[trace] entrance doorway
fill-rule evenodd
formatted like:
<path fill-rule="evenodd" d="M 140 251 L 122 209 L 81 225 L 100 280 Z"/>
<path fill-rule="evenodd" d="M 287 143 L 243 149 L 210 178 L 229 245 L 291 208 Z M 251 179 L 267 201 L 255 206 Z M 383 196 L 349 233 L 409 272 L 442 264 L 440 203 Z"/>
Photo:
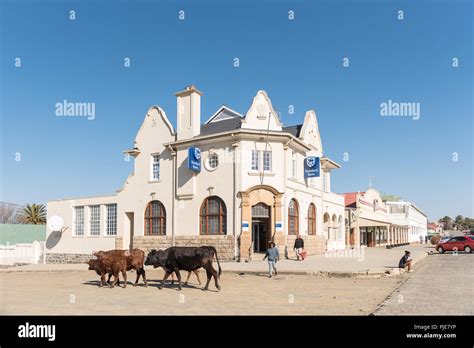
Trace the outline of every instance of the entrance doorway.
<path fill-rule="evenodd" d="M 355 237 L 354 228 L 350 228 L 350 232 L 349 241 L 350 246 L 352 249 L 355 245 Z"/>
<path fill-rule="evenodd" d="M 268 244 L 271 239 L 270 224 L 270 207 L 262 203 L 258 203 L 252 207 L 252 234 L 253 252 L 266 252 Z"/>

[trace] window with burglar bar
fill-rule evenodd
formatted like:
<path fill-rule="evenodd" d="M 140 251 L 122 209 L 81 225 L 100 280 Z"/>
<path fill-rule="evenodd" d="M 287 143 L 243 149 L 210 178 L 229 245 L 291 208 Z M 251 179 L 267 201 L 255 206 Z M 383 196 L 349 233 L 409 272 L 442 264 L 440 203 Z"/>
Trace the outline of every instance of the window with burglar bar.
<path fill-rule="evenodd" d="M 106 234 L 109 235 L 116 235 L 117 233 L 117 204 L 108 204 L 106 205 L 107 213 L 107 221 L 106 219 L 107 225 Z"/>
<path fill-rule="evenodd" d="M 144 235 L 166 235 L 166 212 L 163 204 L 159 200 L 155 200 L 148 203 L 145 213 L 145 228 Z"/>
<path fill-rule="evenodd" d="M 101 235 L 100 234 L 100 205 L 91 205 L 93 206 L 89 206 L 90 216 L 90 235 L 95 236 Z"/>
<path fill-rule="evenodd" d="M 159 160 L 160 162 L 160 158 L 159 154 L 156 154 L 152 156 L 152 180 L 159 180 L 160 178 L 160 165 Z"/>
<path fill-rule="evenodd" d="M 270 211 L 269 206 L 268 206 L 263 203 L 258 203 L 252 207 L 252 218 L 258 217 L 261 218 L 266 218 L 270 217 Z"/>
<path fill-rule="evenodd" d="M 290 235 L 294 235 L 298 234 L 299 228 L 299 210 L 297 201 L 295 199 L 291 199 L 288 209 L 288 232 Z"/>
<path fill-rule="evenodd" d="M 226 235 L 226 207 L 224 203 L 220 198 L 216 196 L 212 196 L 205 199 L 201 206 L 200 213 L 200 235 Z"/>
<path fill-rule="evenodd" d="M 258 171 L 259 169 L 259 151 L 257 150 L 252 150 L 251 157 L 251 169 L 254 170 Z"/>
<path fill-rule="evenodd" d="M 85 207 L 81 206 L 79 207 L 75 207 L 75 221 L 74 226 L 75 236 L 83 236 L 84 234 L 84 208 Z"/>
<path fill-rule="evenodd" d="M 315 235 L 316 233 L 316 212 L 315 205 L 312 203 L 310 203 L 308 210 L 308 234 L 311 235 Z"/>
<path fill-rule="evenodd" d="M 270 151 L 263 151 L 263 170 L 266 171 L 271 171 L 272 161 L 272 152 Z"/>

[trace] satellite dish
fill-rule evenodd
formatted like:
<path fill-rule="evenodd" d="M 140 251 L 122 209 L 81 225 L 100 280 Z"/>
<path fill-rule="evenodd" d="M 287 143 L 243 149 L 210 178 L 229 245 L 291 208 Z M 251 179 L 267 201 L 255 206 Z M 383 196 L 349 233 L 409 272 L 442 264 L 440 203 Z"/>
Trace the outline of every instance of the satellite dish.
<path fill-rule="evenodd" d="M 55 215 L 49 218 L 47 222 L 48 227 L 53 231 L 61 231 L 64 226 L 64 221 L 62 217 Z"/>

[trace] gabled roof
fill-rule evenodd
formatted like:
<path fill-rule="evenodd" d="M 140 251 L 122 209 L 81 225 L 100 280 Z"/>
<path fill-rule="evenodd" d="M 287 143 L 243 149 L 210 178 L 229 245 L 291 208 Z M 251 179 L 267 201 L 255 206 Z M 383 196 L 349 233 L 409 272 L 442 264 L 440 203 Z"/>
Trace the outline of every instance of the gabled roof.
<path fill-rule="evenodd" d="M 299 137 L 303 124 L 298 124 L 300 125 L 296 125 L 285 127 L 283 127 L 282 131 L 285 132 L 287 132 L 291 134 L 296 137 Z"/>
<path fill-rule="evenodd" d="M 243 115 L 225 105 L 223 105 L 204 123 L 206 124 L 214 122 L 217 122 L 233 118 L 243 118 Z"/>

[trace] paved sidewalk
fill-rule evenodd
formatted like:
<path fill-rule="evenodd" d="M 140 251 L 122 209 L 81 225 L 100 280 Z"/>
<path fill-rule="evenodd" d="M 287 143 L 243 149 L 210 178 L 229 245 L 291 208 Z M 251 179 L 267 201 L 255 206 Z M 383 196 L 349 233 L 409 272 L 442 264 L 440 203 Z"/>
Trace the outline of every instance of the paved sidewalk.
<path fill-rule="evenodd" d="M 414 265 L 422 260 L 430 251 L 434 251 L 434 247 L 426 245 L 411 245 L 392 249 L 386 249 L 385 247 L 365 248 L 328 253 L 321 255 L 311 256 L 303 261 L 296 261 L 296 259 L 283 260 L 277 263 L 278 272 L 282 274 L 296 274 L 300 273 L 313 274 L 322 274 L 326 273 L 331 276 L 383 275 L 395 275 L 400 273 L 398 266 L 398 262 L 403 255 L 405 250 L 410 250 L 414 261 Z M 262 261 L 263 255 L 254 255 L 253 260 L 247 263 L 239 263 L 235 262 L 222 264 L 223 271 L 245 272 L 260 273 L 268 271 L 268 265 L 267 261 Z"/>
<path fill-rule="evenodd" d="M 384 247 L 366 248 L 329 253 L 322 255 L 311 256 L 303 261 L 296 261 L 295 259 L 283 260 L 277 263 L 277 268 L 280 274 L 309 274 L 346 277 L 353 276 L 372 276 L 397 275 L 401 273 L 398 267 L 398 261 L 403 255 L 405 250 L 411 250 L 414 261 L 414 266 L 416 269 L 416 263 L 420 262 L 430 251 L 434 251 L 434 246 L 423 244 L 425 245 L 413 245 L 389 249 Z M 267 261 L 262 261 L 263 254 L 255 254 L 251 262 L 229 262 L 221 263 L 223 271 L 229 273 L 241 273 L 260 274 L 268 271 L 268 265 Z M 89 267 L 85 264 L 39 264 L 37 265 L 28 265 L 6 268 L 0 268 L 0 273 L 41 271 L 45 272 L 68 271 L 85 271 Z M 151 268 L 147 266 L 146 269 Z"/>
<path fill-rule="evenodd" d="M 406 281 L 399 287 L 382 303 L 374 314 L 379 315 L 436 315 L 440 316 L 453 315 L 474 315 L 474 305 L 471 299 L 473 294 L 474 274 L 472 267 L 473 254 L 461 252 L 458 254 L 448 253 L 429 256 L 412 276 L 407 277 Z"/>

